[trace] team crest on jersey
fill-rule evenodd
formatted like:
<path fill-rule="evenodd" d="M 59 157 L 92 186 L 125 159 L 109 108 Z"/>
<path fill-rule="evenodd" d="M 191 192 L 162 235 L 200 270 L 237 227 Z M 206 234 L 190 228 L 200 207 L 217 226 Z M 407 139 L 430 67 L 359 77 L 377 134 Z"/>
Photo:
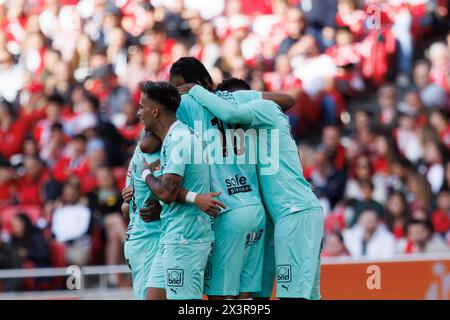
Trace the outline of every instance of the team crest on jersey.
<path fill-rule="evenodd" d="M 167 278 L 166 276 L 167 281 L 167 285 L 170 287 L 182 287 L 184 283 L 184 270 L 182 269 L 167 269 Z"/>

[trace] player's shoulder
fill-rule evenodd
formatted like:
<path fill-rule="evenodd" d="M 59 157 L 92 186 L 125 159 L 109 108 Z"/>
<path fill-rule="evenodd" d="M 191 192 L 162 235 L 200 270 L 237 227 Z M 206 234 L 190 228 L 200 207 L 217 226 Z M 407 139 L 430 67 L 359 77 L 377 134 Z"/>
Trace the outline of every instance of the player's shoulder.
<path fill-rule="evenodd" d="M 199 104 L 191 95 L 187 94 L 183 94 L 182 96 L 181 94 L 181 101 L 178 109 L 180 110 L 180 107 L 182 111 L 186 107 L 188 111 L 190 108 L 199 106 Z"/>
<path fill-rule="evenodd" d="M 174 123 L 169 131 L 165 140 L 170 143 L 172 141 L 179 141 L 181 136 L 181 138 L 186 137 L 188 137 L 194 133 L 193 129 L 183 122 L 177 119 L 176 123 Z"/>

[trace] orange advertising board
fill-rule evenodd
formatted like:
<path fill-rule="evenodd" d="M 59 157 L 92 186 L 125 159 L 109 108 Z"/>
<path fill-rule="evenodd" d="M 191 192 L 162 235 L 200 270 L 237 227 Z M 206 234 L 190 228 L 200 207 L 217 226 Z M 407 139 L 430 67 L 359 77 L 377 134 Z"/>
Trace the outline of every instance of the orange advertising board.
<path fill-rule="evenodd" d="M 412 261 L 402 261 L 398 260 L 387 262 L 381 262 L 373 261 L 361 263 L 330 263 L 322 264 L 321 271 L 321 291 L 323 299 L 327 300 L 346 299 L 381 299 L 422 300 L 426 299 L 437 300 L 450 300 L 450 257 L 444 259 Z"/>

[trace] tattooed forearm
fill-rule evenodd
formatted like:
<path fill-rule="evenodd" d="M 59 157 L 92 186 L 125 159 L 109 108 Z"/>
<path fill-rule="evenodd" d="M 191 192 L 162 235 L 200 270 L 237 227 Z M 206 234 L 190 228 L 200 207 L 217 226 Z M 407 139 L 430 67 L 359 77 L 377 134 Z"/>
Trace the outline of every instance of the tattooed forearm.
<path fill-rule="evenodd" d="M 152 192 L 162 201 L 166 203 L 171 203 L 177 199 L 178 194 L 180 186 L 182 181 L 182 177 L 174 174 L 166 174 L 161 177 L 156 178 L 151 175 L 148 175 L 145 182 Z"/>

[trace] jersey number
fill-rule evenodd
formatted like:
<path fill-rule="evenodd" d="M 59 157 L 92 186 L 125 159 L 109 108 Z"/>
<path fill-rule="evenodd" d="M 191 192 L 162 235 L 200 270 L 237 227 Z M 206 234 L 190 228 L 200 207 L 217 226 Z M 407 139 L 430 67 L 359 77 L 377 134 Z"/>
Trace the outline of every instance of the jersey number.
<path fill-rule="evenodd" d="M 218 128 L 218 129 L 221 133 L 222 148 L 223 152 L 223 158 L 228 157 L 229 153 L 228 152 L 227 143 L 227 139 L 223 122 L 216 117 L 215 117 L 211 119 L 211 125 L 219 127 Z M 232 142 L 233 150 L 234 154 L 237 155 L 239 154 L 237 146 L 237 138 L 235 134 Z"/>

